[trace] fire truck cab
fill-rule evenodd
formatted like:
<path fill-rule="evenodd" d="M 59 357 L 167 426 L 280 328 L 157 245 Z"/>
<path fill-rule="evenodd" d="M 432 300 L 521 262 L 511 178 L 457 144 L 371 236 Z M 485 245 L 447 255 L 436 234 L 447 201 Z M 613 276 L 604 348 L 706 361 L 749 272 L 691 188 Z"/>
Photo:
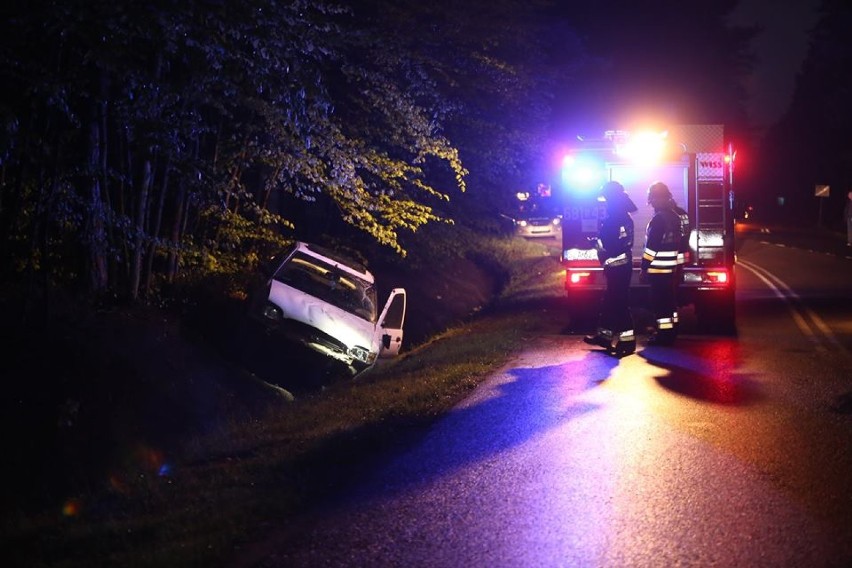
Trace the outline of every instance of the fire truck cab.
<path fill-rule="evenodd" d="M 679 305 L 693 304 L 700 327 L 730 333 L 735 330 L 735 276 L 733 167 L 735 155 L 731 146 L 725 144 L 723 127 L 719 125 L 677 125 L 664 132 L 608 131 L 601 139 L 581 140 L 563 158 L 559 188 L 564 206 L 562 224 L 562 263 L 566 270 L 565 288 L 572 312 L 594 303 L 592 297 L 599 297 L 605 287 L 604 275 L 597 259 L 594 243 L 604 208 L 599 189 L 606 180 L 620 182 L 639 209 L 632 215 L 635 227 L 631 292 L 633 298 L 647 293 L 647 286 L 639 281 L 639 271 L 644 244 L 644 231 L 654 212 L 646 201 L 647 188 L 654 182 L 661 181 L 668 186 L 677 204 L 687 211 L 690 221 L 689 249 L 679 289 Z"/>

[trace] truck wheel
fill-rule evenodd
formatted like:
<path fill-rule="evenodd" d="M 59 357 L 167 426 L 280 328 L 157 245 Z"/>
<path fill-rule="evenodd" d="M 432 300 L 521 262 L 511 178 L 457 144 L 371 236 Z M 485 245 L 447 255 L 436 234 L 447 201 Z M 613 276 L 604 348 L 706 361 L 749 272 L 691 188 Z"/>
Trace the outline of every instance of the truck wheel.
<path fill-rule="evenodd" d="M 702 330 L 712 333 L 727 335 L 736 335 L 736 310 L 735 297 L 733 291 L 727 292 L 708 292 L 697 296 L 695 300 L 695 311 L 699 326 Z"/>

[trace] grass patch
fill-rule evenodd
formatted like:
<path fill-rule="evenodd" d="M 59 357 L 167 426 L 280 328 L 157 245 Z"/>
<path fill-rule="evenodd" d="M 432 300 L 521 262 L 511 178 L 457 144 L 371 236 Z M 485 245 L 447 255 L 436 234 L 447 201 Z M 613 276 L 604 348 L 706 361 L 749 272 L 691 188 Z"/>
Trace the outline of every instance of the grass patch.
<path fill-rule="evenodd" d="M 506 364 L 526 339 L 558 319 L 558 314 L 544 319 L 540 310 L 488 310 L 484 314 L 439 333 L 407 353 L 354 381 L 334 383 L 322 391 L 290 401 L 281 400 L 264 416 L 238 420 L 214 434 L 187 441 L 172 468 L 164 471 L 162 463 L 152 459 L 152 466 L 79 495 L 75 502 L 64 503 L 63 511 L 4 515 L 3 538 L 11 565 L 44 566 L 206 566 L 218 564 L 274 525 L 346 489 L 358 474 L 369 472 L 377 458 L 413 443 L 436 420 L 461 400 L 487 376 Z M 528 298 L 526 291 L 534 288 L 533 296 L 558 294 L 558 262 L 542 253 L 542 247 L 515 240 L 497 240 L 483 253 L 509 273 L 506 289 L 511 297 Z"/>

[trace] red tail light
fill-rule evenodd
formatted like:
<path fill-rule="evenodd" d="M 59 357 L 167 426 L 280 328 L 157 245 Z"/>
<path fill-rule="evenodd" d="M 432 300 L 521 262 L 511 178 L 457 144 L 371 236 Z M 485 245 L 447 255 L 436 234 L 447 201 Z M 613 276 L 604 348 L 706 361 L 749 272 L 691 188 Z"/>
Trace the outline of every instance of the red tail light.
<path fill-rule="evenodd" d="M 710 282 L 723 284 L 728 282 L 728 275 L 727 271 L 714 271 L 712 272 L 708 272 L 707 275 L 708 279 Z"/>
<path fill-rule="evenodd" d="M 590 274 L 589 272 L 569 272 L 569 279 L 572 284 L 579 284 L 580 282 L 589 278 Z"/>

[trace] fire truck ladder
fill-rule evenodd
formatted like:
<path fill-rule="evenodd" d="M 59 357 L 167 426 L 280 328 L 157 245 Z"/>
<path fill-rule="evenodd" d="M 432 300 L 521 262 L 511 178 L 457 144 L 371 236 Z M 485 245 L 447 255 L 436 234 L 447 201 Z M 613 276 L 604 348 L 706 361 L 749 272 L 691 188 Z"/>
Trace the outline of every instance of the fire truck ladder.
<path fill-rule="evenodd" d="M 696 202 L 695 206 L 696 216 L 695 222 L 696 236 L 696 260 L 698 265 L 726 265 L 727 243 L 732 242 L 727 235 L 727 230 L 731 225 L 730 212 L 726 204 L 727 195 L 725 157 L 723 153 L 716 152 L 708 153 L 699 152 L 695 155 L 696 165 Z"/>
<path fill-rule="evenodd" d="M 726 235 L 726 229 L 729 221 L 728 217 L 729 213 L 725 203 L 726 197 L 724 183 L 720 181 L 698 181 L 696 199 L 696 252 L 698 264 L 719 264 L 724 262 Z"/>

